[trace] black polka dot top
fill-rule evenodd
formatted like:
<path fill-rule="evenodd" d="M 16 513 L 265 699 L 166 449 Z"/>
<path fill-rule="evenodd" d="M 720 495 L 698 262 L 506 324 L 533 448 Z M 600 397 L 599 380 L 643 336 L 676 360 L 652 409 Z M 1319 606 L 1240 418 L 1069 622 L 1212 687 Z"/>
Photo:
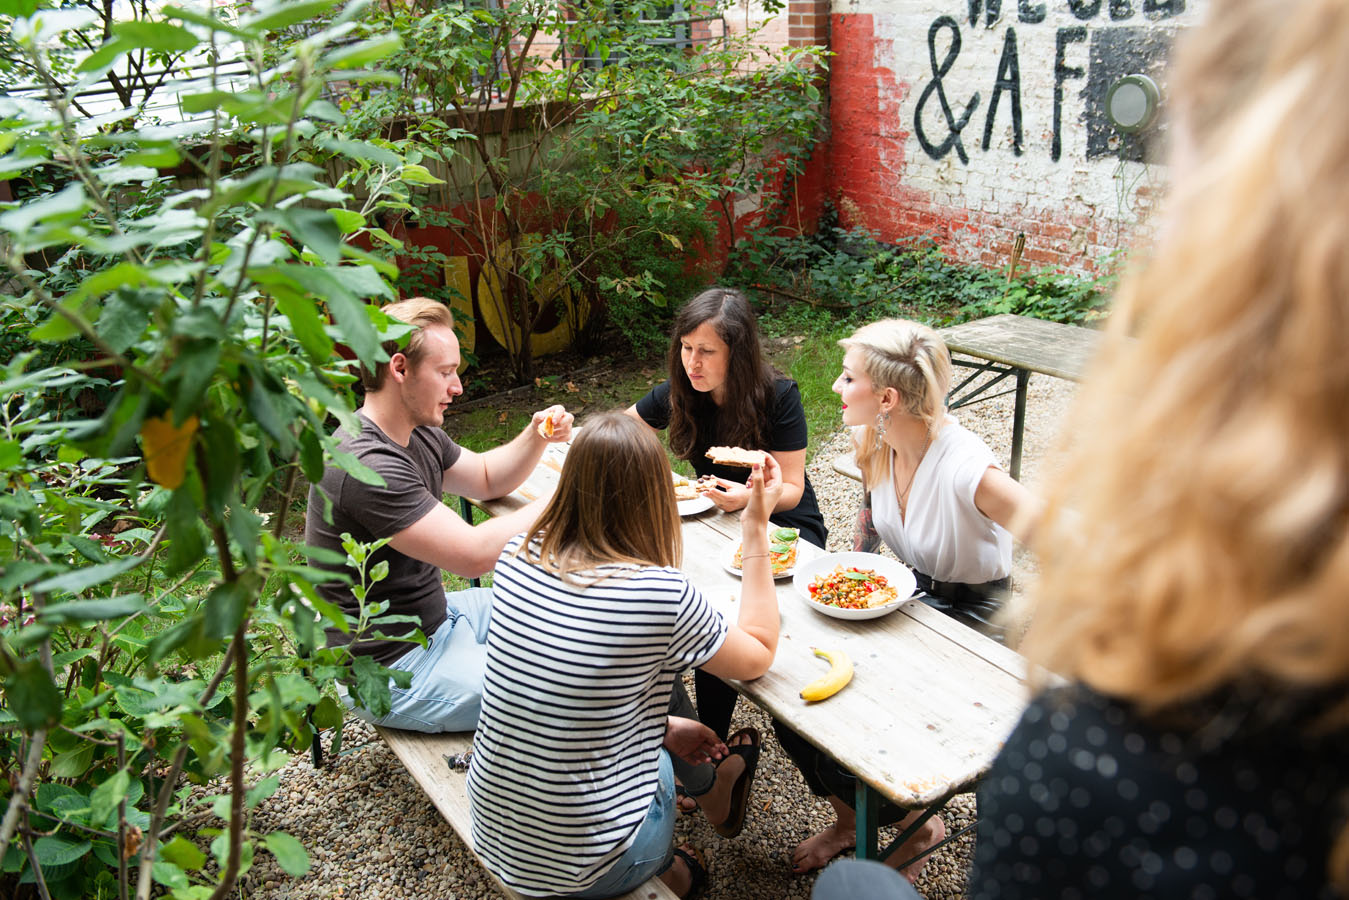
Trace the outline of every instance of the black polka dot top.
<path fill-rule="evenodd" d="M 1234 696 L 1158 726 L 1141 720 L 1129 707 L 1082 689 L 1061 689 L 1042 694 L 1027 709 L 978 791 L 978 841 L 967 896 L 973 900 L 1144 900 L 1216 900 L 1222 898 L 1317 900 L 1340 897 L 1328 884 L 1328 854 L 1346 819 L 1346 791 L 1349 787 L 1349 735 L 1342 729 L 1316 738 L 1308 737 L 1309 709 L 1270 711 L 1268 703 L 1242 702 Z"/>

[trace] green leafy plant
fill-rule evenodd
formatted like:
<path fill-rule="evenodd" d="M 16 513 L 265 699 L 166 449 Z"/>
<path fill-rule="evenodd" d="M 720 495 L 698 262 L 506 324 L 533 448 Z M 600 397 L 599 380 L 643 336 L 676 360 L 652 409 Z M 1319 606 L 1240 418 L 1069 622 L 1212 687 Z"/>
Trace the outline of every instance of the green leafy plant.
<path fill-rule="evenodd" d="M 333 576 L 310 567 L 284 518 L 302 476 L 315 481 L 329 459 L 362 479 L 376 476 L 333 449 L 330 416 L 353 428 L 350 355 L 369 366 L 383 358 L 381 343 L 408 331 L 362 301 L 392 297 L 397 270 L 373 248 L 400 249 L 375 217 L 409 207 L 410 188 L 428 177 L 419 157 L 392 143 L 354 140 L 323 93 L 334 83 L 386 78 L 371 67 L 398 47 L 396 36 L 376 34 L 352 41 L 363 4 L 260 2 L 224 19 L 214 11 L 172 7 L 120 29 L 74 69 L 94 80 L 142 51 L 213 52 L 228 43 L 247 62 L 248 81 L 229 90 L 213 71 L 179 98 L 195 122 L 167 128 L 122 118 L 115 129 L 89 129 L 52 54 L 71 41 L 98 47 L 104 29 L 95 11 L 37 9 L 37 2 L 0 3 L 0 29 L 45 84 L 47 104 L 0 96 L 0 172 L 20 200 L 0 206 L 0 257 L 8 273 L 0 300 L 0 531 L 0 818 L 0 886 L 30 885 L 42 897 L 165 895 L 195 900 L 228 896 L 260 849 L 294 875 L 308 868 L 308 855 L 290 835 L 256 832 L 251 811 L 278 786 L 273 770 L 343 720 L 333 687 L 340 682 L 367 708 L 388 704 L 389 671 L 324 644 L 323 627 L 376 635 L 389 619 L 373 608 L 351 622 L 313 588 Z M 277 53 L 275 34 L 329 8 L 333 12 L 316 30 Z M 211 784 L 221 792 L 194 810 L 184 782 Z M 352 543 L 345 559 L 365 584 L 364 549 Z M 337 179 L 311 161 L 331 156 L 349 162 Z"/>

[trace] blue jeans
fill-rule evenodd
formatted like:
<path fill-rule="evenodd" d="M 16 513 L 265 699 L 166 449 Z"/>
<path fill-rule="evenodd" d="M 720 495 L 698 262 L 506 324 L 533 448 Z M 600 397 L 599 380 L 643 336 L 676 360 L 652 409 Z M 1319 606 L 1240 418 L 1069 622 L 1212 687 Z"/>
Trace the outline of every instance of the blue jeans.
<path fill-rule="evenodd" d="M 673 861 L 673 842 L 675 818 L 675 795 L 673 767 L 669 753 L 663 749 L 660 756 L 658 789 L 654 798 L 631 846 L 594 885 L 584 890 L 568 896 L 590 900 L 600 900 L 625 894 L 666 870 Z"/>
<path fill-rule="evenodd" d="M 463 591 L 446 594 L 447 618 L 429 638 L 426 649 L 416 645 L 388 667 L 412 672 L 412 682 L 406 690 L 391 684 L 391 712 L 378 720 L 345 698 L 354 713 L 372 724 L 388 727 L 428 733 L 474 730 L 480 714 L 486 659 L 486 642 L 490 623 L 493 592 L 490 588 L 471 588 Z"/>

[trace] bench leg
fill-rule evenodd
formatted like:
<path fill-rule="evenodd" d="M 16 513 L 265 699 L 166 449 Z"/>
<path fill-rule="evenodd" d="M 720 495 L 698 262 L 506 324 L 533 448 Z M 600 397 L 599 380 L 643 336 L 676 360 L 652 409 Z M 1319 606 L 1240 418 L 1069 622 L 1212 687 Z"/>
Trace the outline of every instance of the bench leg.
<path fill-rule="evenodd" d="M 473 525 L 473 506 L 467 498 L 460 497 L 460 514 L 462 519 L 470 525 Z M 474 577 L 468 580 L 471 587 L 481 587 L 480 578 Z"/>
<path fill-rule="evenodd" d="M 1015 480 L 1020 480 L 1020 472 L 1026 411 L 1027 392 L 1030 372 L 1024 369 L 1016 369 L 1016 390 L 1010 468 L 1010 475 Z"/>

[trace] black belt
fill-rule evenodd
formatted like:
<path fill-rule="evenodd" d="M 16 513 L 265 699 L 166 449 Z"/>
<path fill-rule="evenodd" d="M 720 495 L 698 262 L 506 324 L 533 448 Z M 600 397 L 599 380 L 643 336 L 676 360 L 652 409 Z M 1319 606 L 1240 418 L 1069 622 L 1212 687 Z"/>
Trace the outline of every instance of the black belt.
<path fill-rule="evenodd" d="M 1010 576 L 998 580 L 976 584 L 940 581 L 915 570 L 917 591 L 956 603 L 977 604 L 993 603 L 1000 605 L 1010 593 L 1011 583 Z"/>

